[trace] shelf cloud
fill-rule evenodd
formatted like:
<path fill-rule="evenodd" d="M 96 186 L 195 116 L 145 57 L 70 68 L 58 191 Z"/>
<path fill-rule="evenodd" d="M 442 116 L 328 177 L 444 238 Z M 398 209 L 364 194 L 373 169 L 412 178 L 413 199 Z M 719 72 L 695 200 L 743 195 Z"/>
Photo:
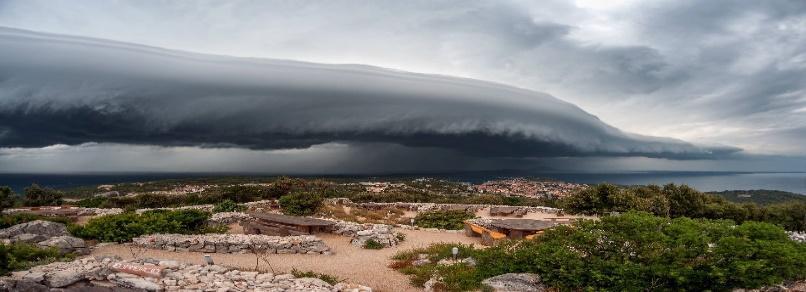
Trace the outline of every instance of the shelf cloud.
<path fill-rule="evenodd" d="M 0 146 L 32 148 L 59 144 L 76 145 L 89 142 L 164 146 L 230 147 L 261 150 L 305 148 L 326 143 L 360 144 L 379 143 L 447 150 L 478 157 L 633 156 L 686 159 L 691 158 L 714 158 L 736 152 L 738 148 L 700 146 L 673 139 L 630 134 L 608 125 L 574 105 L 542 93 L 476 80 L 404 72 L 359 65 L 330 65 L 279 60 L 240 58 L 192 53 L 97 39 L 40 33 L 0 27 Z"/>

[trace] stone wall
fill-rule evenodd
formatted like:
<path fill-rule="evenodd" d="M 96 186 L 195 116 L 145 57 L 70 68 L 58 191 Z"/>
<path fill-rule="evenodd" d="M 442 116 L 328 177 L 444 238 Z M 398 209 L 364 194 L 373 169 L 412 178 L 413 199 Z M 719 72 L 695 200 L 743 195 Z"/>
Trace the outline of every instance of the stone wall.
<path fill-rule="evenodd" d="M 239 212 L 220 212 L 218 213 L 214 213 L 208 221 L 214 224 L 228 224 L 240 222 L 244 220 L 252 219 L 253 217 L 247 213 Z"/>
<path fill-rule="evenodd" d="M 203 211 L 212 212 L 214 205 L 210 204 L 205 204 L 203 205 L 195 205 L 176 207 L 154 208 L 148 208 L 138 209 L 137 208 L 136 213 L 140 214 L 144 212 L 155 210 L 199 210 Z"/>
<path fill-rule="evenodd" d="M 215 234 L 193 235 L 169 234 L 153 234 L 139 237 L 133 239 L 133 244 L 142 247 L 172 251 L 188 251 L 212 253 L 249 253 L 256 249 L 260 252 L 283 254 L 331 254 L 330 248 L 320 239 L 313 235 L 293 236 L 277 236 L 234 234 Z"/>
<path fill-rule="evenodd" d="M 386 203 L 376 203 L 372 202 L 364 203 L 355 203 L 345 198 L 337 198 L 330 201 L 331 202 L 349 206 L 375 210 L 389 208 L 395 208 L 404 210 L 421 212 L 426 211 L 435 211 L 460 210 L 470 212 L 476 212 L 480 210 L 493 207 L 502 208 L 512 208 L 519 212 L 556 214 L 561 211 L 560 209 L 540 206 L 517 206 L 499 205 L 477 204 L 447 204 L 425 203 L 408 203 L 404 202 Z"/>
<path fill-rule="evenodd" d="M 278 274 L 236 270 L 216 265 L 193 265 L 170 260 L 143 259 L 126 261 L 110 257 L 87 257 L 70 262 L 59 262 L 35 267 L 27 271 L 15 272 L 9 277 L 0 278 L 0 291 L 45 291 L 62 288 L 68 291 L 117 291 L 121 288 L 128 288 L 140 291 L 273 291 L 372 292 L 369 287 L 346 283 L 330 284 L 315 278 L 297 278 L 290 274 Z"/>
<path fill-rule="evenodd" d="M 46 213 L 51 213 L 56 216 L 60 213 L 70 213 L 79 216 L 99 216 L 124 213 L 122 208 L 92 208 L 76 207 L 54 206 L 44 206 L 46 207 L 26 208 L 18 208 L 6 209 L 1 212 L 4 214 L 31 213 L 35 214 Z"/>

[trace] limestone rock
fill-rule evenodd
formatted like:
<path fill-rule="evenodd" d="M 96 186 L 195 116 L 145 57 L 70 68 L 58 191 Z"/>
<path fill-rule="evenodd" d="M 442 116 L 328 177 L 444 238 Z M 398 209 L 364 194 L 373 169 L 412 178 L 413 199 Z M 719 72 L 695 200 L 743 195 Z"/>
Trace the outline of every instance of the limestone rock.
<path fill-rule="evenodd" d="M 12 238 L 15 236 L 22 234 L 28 234 L 41 235 L 45 237 L 51 237 L 64 235 L 68 235 L 67 229 L 64 224 L 55 222 L 40 220 L 37 220 L 19 224 L 0 230 L 0 238 Z"/>
<path fill-rule="evenodd" d="M 548 290 L 541 282 L 539 275 L 528 273 L 508 273 L 506 274 L 500 275 L 483 280 L 482 284 L 491 287 L 494 291 L 505 292 L 540 292 Z"/>

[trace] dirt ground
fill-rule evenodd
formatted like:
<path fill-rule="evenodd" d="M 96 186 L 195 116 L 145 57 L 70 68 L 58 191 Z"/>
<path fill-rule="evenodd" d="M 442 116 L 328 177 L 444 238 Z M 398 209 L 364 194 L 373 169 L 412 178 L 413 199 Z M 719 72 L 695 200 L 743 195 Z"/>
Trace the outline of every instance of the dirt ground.
<path fill-rule="evenodd" d="M 334 275 L 354 283 L 370 286 L 375 291 L 422 291 L 422 288 L 410 286 L 407 276 L 387 267 L 391 258 L 397 251 L 426 246 L 438 242 L 472 244 L 480 245 L 479 238 L 466 237 L 463 233 L 455 233 L 419 230 L 399 230 L 406 234 L 406 241 L 396 247 L 377 250 L 367 250 L 351 245 L 348 237 L 329 234 L 317 234 L 334 251 L 335 255 L 304 255 L 290 254 L 269 256 L 270 263 L 275 273 L 283 273 L 288 272 L 293 268 L 304 271 L 312 271 Z M 216 264 L 242 269 L 254 269 L 256 257 L 252 254 L 221 254 L 213 253 L 212 256 Z M 203 253 L 191 252 L 172 252 L 160 250 L 148 250 L 139 257 L 148 257 L 164 259 L 171 259 L 185 262 L 203 264 Z M 115 255 L 125 258 L 131 258 L 131 253 L 127 247 L 119 245 L 110 245 L 93 250 L 93 255 Z M 262 261 L 258 270 L 271 271 Z"/>

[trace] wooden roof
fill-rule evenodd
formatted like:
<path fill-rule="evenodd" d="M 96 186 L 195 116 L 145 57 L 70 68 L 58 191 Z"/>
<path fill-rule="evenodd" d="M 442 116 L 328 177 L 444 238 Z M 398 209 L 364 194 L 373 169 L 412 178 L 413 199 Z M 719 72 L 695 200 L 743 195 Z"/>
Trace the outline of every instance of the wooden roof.
<path fill-rule="evenodd" d="M 331 221 L 312 218 L 297 216 L 293 216 L 271 213 L 253 212 L 248 213 L 258 219 L 267 221 L 280 223 L 288 225 L 307 226 L 329 226 L 335 224 L 335 223 Z"/>
<path fill-rule="evenodd" d="M 511 230 L 538 231 L 550 228 L 560 224 L 559 222 L 555 222 L 542 220 L 524 219 L 502 219 L 498 220 L 492 220 L 489 225 L 497 228 Z"/>

